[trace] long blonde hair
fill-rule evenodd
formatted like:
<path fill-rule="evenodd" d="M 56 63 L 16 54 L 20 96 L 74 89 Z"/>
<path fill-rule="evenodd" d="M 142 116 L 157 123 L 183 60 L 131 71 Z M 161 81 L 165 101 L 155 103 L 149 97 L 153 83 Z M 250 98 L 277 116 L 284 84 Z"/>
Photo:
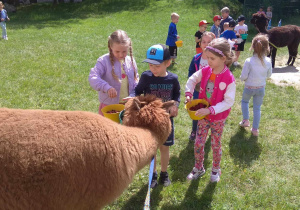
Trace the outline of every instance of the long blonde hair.
<path fill-rule="evenodd" d="M 225 65 L 229 67 L 230 67 L 233 62 L 234 58 L 234 54 L 229 43 L 228 42 L 225 38 L 218 38 L 214 39 L 207 45 L 221 51 L 224 55 L 226 58 Z M 207 50 L 209 51 L 216 56 L 220 57 L 224 56 L 219 53 L 211 49 L 207 48 L 204 50 L 208 51 Z"/>
<path fill-rule="evenodd" d="M 118 77 L 115 72 L 114 63 L 114 56 L 111 47 L 114 43 L 118 44 L 127 45 L 129 46 L 129 51 L 131 60 L 131 64 L 134 70 L 134 79 L 137 80 L 136 73 L 136 69 L 134 65 L 133 55 L 132 48 L 132 44 L 131 40 L 128 36 L 126 32 L 122 30 L 117 30 L 111 34 L 108 38 L 108 45 L 110 61 L 112 66 L 112 75 L 115 80 L 120 81 Z"/>
<path fill-rule="evenodd" d="M 250 50 L 253 50 L 255 54 L 257 54 L 263 66 L 265 66 L 264 60 L 263 62 L 264 57 L 268 55 L 270 51 L 269 44 L 269 40 L 267 35 L 263 34 L 258 34 L 253 38 L 252 43 Z"/>

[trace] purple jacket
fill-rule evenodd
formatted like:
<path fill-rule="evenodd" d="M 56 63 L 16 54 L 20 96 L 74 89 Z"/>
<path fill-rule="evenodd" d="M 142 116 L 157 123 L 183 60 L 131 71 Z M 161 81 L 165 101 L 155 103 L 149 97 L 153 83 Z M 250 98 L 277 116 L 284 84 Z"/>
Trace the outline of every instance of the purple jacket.
<path fill-rule="evenodd" d="M 89 76 L 89 82 L 91 86 L 94 90 L 98 91 L 99 101 L 105 104 L 118 104 L 119 102 L 121 83 L 113 78 L 112 73 L 112 66 L 109 58 L 109 54 L 106 54 L 98 58 L 96 65 L 91 70 Z M 130 56 L 126 56 L 124 64 L 124 70 L 128 78 L 129 88 L 129 96 L 135 96 L 135 88 L 138 82 L 138 70 L 134 59 L 132 64 Z M 115 73 L 121 81 L 121 63 L 115 58 L 114 63 Z M 107 92 L 111 87 L 115 88 L 117 92 L 117 97 L 113 98 L 109 98 Z M 137 80 L 134 79 L 134 72 L 136 75 Z"/>
<path fill-rule="evenodd" d="M 236 86 L 234 77 L 228 68 L 225 66 L 221 73 L 217 74 L 216 76 L 214 88 L 209 109 L 211 113 L 209 116 L 209 120 L 212 122 L 220 120 L 223 120 L 227 118 L 230 112 L 231 108 L 234 103 L 235 97 Z M 186 86 L 185 95 L 191 97 L 193 92 L 194 92 L 194 88 L 197 83 L 201 82 L 199 95 L 199 99 L 203 99 L 207 100 L 206 91 L 206 86 L 209 79 L 212 73 L 212 69 L 208 66 L 196 72 L 188 79 Z"/>

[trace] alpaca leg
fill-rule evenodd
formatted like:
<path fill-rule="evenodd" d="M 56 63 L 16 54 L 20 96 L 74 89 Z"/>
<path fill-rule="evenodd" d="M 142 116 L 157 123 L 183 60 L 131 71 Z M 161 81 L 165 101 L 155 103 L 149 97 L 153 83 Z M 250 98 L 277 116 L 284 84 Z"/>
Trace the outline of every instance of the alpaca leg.
<path fill-rule="evenodd" d="M 271 58 L 272 62 L 272 66 L 274 69 L 275 65 L 275 61 L 277 50 L 276 48 L 273 48 L 271 53 L 272 59 Z"/>
<path fill-rule="evenodd" d="M 290 65 L 291 60 L 292 62 L 292 57 L 293 56 L 289 55 L 289 58 L 286 64 L 286 65 Z M 292 65 L 292 64 L 291 63 L 291 65 Z"/>

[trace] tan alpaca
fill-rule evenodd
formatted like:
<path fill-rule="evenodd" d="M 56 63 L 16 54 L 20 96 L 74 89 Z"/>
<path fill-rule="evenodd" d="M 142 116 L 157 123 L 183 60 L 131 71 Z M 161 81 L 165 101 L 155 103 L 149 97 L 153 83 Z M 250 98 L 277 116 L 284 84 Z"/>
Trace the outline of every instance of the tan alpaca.
<path fill-rule="evenodd" d="M 173 101 L 164 103 L 151 96 L 145 97 L 141 96 L 130 100 L 126 103 L 123 125 L 118 124 L 97 114 L 78 111 L 61 111 L 39 110 L 0 109 L 0 209 L 28 209 L 33 210 L 60 209 L 72 210 L 79 209 L 101 209 L 120 195 L 128 186 L 137 172 L 145 166 L 150 163 L 151 157 L 155 155 L 158 147 L 166 140 L 171 130 L 169 115 L 166 111 L 170 106 L 174 105 Z"/>

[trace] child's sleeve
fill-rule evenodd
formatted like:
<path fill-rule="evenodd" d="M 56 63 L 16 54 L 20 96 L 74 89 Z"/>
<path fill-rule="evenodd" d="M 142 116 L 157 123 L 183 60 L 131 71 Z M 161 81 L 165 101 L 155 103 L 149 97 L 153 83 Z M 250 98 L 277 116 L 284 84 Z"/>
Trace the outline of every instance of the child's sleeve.
<path fill-rule="evenodd" d="M 173 96 L 172 100 L 174 100 L 178 102 L 177 106 L 179 106 L 180 100 L 180 92 L 181 94 L 180 88 L 180 84 L 178 78 L 178 77 L 176 74 L 176 79 L 174 83 Z"/>
<path fill-rule="evenodd" d="M 188 77 L 189 77 L 196 72 L 195 61 L 195 55 L 191 61 L 189 68 Z"/>
<path fill-rule="evenodd" d="M 227 86 L 226 91 L 224 95 L 224 99 L 223 101 L 218 103 L 214 106 L 210 106 L 209 109 L 212 115 L 216 115 L 217 114 L 225 111 L 229 109 L 233 106 L 235 99 L 236 85 L 234 80 Z"/>
<path fill-rule="evenodd" d="M 192 98 L 196 84 L 200 83 L 202 78 L 202 69 L 200 69 L 200 70 L 196 72 L 191 76 L 189 78 L 186 84 L 185 89 L 185 96 L 190 96 Z"/>
<path fill-rule="evenodd" d="M 144 73 L 142 73 L 139 81 L 136 87 L 135 88 L 135 95 L 138 96 L 142 94 L 144 94 L 144 87 L 146 83 L 146 78 Z"/>
<path fill-rule="evenodd" d="M 98 91 L 102 91 L 107 92 L 112 86 L 109 85 L 106 81 L 102 79 L 103 75 L 107 73 L 107 68 L 103 62 L 103 58 L 99 58 L 96 63 L 95 67 L 90 70 L 89 79 L 90 86 L 95 90 Z"/>
<path fill-rule="evenodd" d="M 250 70 L 251 66 L 250 65 L 250 59 L 248 59 L 250 58 L 246 59 L 242 70 L 240 78 L 242 82 L 243 81 L 247 80 Z"/>

